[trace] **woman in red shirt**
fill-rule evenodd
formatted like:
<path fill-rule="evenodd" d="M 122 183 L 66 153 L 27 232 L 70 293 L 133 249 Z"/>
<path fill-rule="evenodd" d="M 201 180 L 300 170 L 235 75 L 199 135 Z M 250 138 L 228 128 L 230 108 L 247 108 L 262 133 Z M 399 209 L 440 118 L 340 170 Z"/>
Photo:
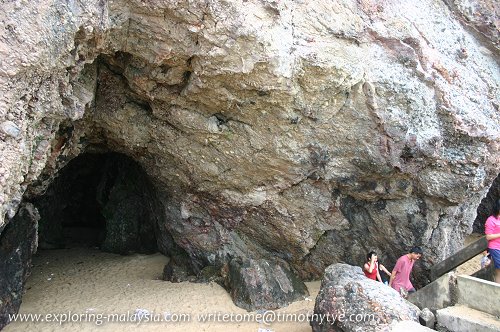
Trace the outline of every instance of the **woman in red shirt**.
<path fill-rule="evenodd" d="M 381 264 L 379 266 L 377 254 L 373 251 L 371 251 L 371 252 L 367 254 L 367 263 L 364 264 L 363 270 L 365 274 L 366 277 L 373 280 L 377 280 L 381 282 L 382 282 L 382 279 L 379 272 L 379 268 L 388 275 L 390 276 L 391 275 L 389 271 Z"/>

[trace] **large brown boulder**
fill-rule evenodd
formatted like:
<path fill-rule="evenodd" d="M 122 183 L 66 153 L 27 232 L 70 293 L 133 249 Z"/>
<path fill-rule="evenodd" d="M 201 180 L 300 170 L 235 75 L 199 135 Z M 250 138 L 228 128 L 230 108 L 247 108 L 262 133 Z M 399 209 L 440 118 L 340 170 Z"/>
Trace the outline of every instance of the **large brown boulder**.
<path fill-rule="evenodd" d="M 379 282 L 367 278 L 359 267 L 339 263 L 330 265 L 325 271 L 320 290 L 315 302 L 314 317 L 329 317 L 329 319 L 314 319 L 310 321 L 314 332 L 320 332 L 341 331 L 345 332 L 356 331 L 380 331 L 398 321 L 413 321 L 418 323 L 418 319 L 420 311 L 416 306 L 405 300 L 393 289 Z"/>
<path fill-rule="evenodd" d="M 274 260 L 256 260 L 252 259 L 246 260 L 232 259 L 229 265 L 228 285 L 230 289 L 230 293 L 235 304 L 241 307 L 249 310 L 264 309 L 276 309 L 287 305 L 296 300 L 302 299 L 309 294 L 305 284 L 296 276 L 295 276 L 285 263 Z"/>

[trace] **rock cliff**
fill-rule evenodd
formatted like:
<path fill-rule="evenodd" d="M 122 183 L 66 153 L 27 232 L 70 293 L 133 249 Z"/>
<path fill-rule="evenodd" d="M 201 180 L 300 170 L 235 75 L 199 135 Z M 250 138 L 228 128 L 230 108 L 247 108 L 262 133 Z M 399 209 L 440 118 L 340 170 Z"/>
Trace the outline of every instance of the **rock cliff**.
<path fill-rule="evenodd" d="M 20 203 L 42 196 L 57 174 L 71 160 L 86 152 L 111 152 L 124 154 L 139 164 L 149 178 L 159 204 L 156 233 L 159 250 L 173 246 L 162 242 L 171 241 L 189 256 L 195 272 L 207 266 L 225 267 L 232 258 L 257 259 L 279 258 L 303 279 L 318 278 L 333 261 L 359 265 L 368 250 L 376 249 L 388 265 L 413 244 L 425 247 L 424 269 L 456 250 L 472 227 L 478 205 L 500 171 L 500 148 L 498 4 L 494 1 L 392 1 L 388 0 L 306 1 L 252 0 L 228 1 L 92 0 L 88 1 L 18 0 L 2 2 L 0 56 L 0 158 L 0 232 L 14 219 Z"/>

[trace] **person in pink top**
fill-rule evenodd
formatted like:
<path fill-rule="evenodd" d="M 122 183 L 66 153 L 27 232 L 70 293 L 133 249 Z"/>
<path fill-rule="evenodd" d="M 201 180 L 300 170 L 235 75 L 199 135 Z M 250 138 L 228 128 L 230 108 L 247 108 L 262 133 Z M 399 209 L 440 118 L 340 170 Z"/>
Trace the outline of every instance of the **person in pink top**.
<path fill-rule="evenodd" d="M 390 286 L 397 291 L 404 297 L 408 294 L 416 291 L 412 284 L 410 280 L 410 275 L 415 261 L 419 260 L 423 253 L 422 249 L 417 246 L 410 249 L 408 254 L 402 256 L 398 259 L 390 277 L 389 286 Z"/>
<path fill-rule="evenodd" d="M 486 221 L 485 226 L 485 230 L 486 238 L 488 241 L 488 248 L 493 262 L 495 267 L 495 282 L 500 284 L 500 198 L 495 203 L 492 214 Z"/>

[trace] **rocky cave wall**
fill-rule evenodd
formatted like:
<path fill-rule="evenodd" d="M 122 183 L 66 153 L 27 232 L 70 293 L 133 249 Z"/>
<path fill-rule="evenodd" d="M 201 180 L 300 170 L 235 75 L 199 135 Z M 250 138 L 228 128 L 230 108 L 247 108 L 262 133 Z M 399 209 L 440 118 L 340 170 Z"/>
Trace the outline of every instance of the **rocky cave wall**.
<path fill-rule="evenodd" d="M 233 259 L 280 259 L 302 278 L 317 278 L 331 262 L 361 263 L 366 252 L 374 248 L 389 266 L 413 244 L 425 247 L 424 269 L 458 249 L 472 228 L 477 206 L 499 172 L 500 158 L 498 6 L 494 1 L 343 1 L 183 1 L 129 0 L 73 2 L 20 1 L 3 2 L 0 75 L 0 152 L 1 156 L 0 231 L 11 223 L 23 198 L 41 195 L 67 161 L 96 146 L 131 157 L 147 172 L 162 205 L 158 237 L 171 237 L 189 256 L 196 271 L 208 265 L 222 266 Z"/>

